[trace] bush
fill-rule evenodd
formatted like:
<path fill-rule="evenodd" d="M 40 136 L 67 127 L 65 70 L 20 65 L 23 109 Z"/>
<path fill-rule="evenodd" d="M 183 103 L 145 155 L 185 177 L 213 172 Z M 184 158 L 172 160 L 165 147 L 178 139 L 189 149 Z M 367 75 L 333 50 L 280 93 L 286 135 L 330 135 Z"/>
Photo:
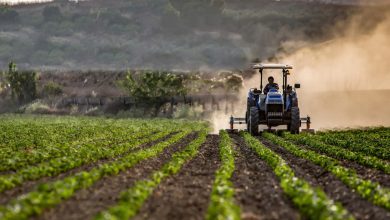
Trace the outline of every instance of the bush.
<path fill-rule="evenodd" d="M 44 85 L 43 89 L 42 90 L 42 96 L 45 97 L 50 97 L 62 95 L 63 91 L 62 87 L 58 84 L 53 82 L 49 82 L 48 84 Z"/>

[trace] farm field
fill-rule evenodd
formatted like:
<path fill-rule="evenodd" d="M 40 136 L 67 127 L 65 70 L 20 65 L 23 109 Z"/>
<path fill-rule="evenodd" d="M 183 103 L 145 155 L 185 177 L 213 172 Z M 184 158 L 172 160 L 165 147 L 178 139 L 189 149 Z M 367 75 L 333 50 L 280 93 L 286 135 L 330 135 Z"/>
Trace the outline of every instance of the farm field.
<path fill-rule="evenodd" d="M 390 219 L 390 129 L 385 127 L 319 132 L 315 135 L 309 134 L 292 135 L 288 133 L 273 134 L 264 132 L 256 138 L 245 132 L 231 133 L 222 130 L 217 134 L 210 134 L 209 123 L 200 121 L 158 119 L 120 119 L 97 117 L 2 115 L 0 119 L 0 219 Z"/>

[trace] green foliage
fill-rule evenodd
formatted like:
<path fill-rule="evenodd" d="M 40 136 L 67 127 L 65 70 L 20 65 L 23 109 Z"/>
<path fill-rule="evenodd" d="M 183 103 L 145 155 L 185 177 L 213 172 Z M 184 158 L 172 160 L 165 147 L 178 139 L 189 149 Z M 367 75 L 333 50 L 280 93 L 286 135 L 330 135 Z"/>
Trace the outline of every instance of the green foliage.
<path fill-rule="evenodd" d="M 260 157 L 268 163 L 274 171 L 277 177 L 279 178 L 281 187 L 286 194 L 291 198 L 293 203 L 300 211 L 304 215 L 309 219 L 353 219 L 353 217 L 339 204 L 328 198 L 324 191 L 319 188 L 313 188 L 309 183 L 302 179 L 296 177 L 293 170 L 288 165 L 279 155 L 263 145 L 258 140 L 247 133 L 241 133 L 246 142 L 253 150 L 257 152 Z M 265 133 L 264 136 L 274 142 L 277 137 L 271 134 Z"/>
<path fill-rule="evenodd" d="M 310 149 L 320 151 L 318 152 L 324 153 L 332 157 L 339 159 L 345 159 L 356 162 L 361 165 L 380 170 L 386 173 L 386 174 L 390 174 L 390 164 L 387 160 L 382 160 L 374 156 L 369 156 L 359 152 L 355 152 L 335 146 L 323 143 L 320 137 L 316 135 L 310 135 L 306 134 L 294 135 L 284 133 L 284 137 L 288 140 L 294 141 L 294 142 L 307 145 Z M 386 153 L 390 153 L 390 150 L 387 150 Z"/>
<path fill-rule="evenodd" d="M 214 182 L 211 196 L 211 200 L 209 205 L 207 214 L 206 219 L 212 220 L 217 219 L 223 220 L 228 219 L 234 220 L 236 219 L 240 219 L 240 209 L 234 202 L 234 189 L 230 179 L 235 169 L 234 160 L 234 150 L 229 136 L 226 131 L 220 130 L 219 134 L 220 134 L 221 141 L 219 145 L 220 152 L 220 156 L 222 163 L 221 167 L 216 171 L 216 177 Z"/>
<path fill-rule="evenodd" d="M 42 95 L 46 97 L 50 97 L 57 96 L 61 95 L 63 93 L 62 86 L 54 82 L 48 82 L 42 89 Z"/>
<path fill-rule="evenodd" d="M 148 71 L 149 72 L 132 73 L 128 73 L 125 80 L 122 82 L 122 86 L 128 91 L 130 95 L 138 100 L 145 101 L 154 101 L 165 100 L 171 97 L 176 96 L 184 96 L 188 93 L 183 83 L 184 81 L 184 77 L 180 75 L 170 72 Z"/>
<path fill-rule="evenodd" d="M 385 187 L 380 186 L 378 183 L 367 180 L 361 179 L 356 173 L 353 169 L 349 169 L 344 167 L 340 165 L 338 161 L 334 159 L 324 155 L 319 154 L 313 151 L 300 148 L 290 142 L 286 141 L 283 139 L 274 135 L 268 133 L 264 133 L 263 136 L 268 139 L 274 143 L 284 147 L 287 150 L 296 156 L 304 158 L 322 167 L 326 170 L 332 173 L 348 186 L 354 190 L 364 198 L 372 202 L 376 205 L 381 206 L 389 210 L 390 210 L 390 189 Z"/>
<path fill-rule="evenodd" d="M 9 82 L 12 94 L 12 97 L 18 101 L 18 102 L 22 103 L 30 101 L 36 98 L 37 92 L 36 83 L 37 85 L 36 73 L 32 71 L 17 71 L 16 66 L 17 65 L 10 61 L 9 66 L 9 71 L 7 77 L 7 81 Z"/>
<path fill-rule="evenodd" d="M 372 128 L 368 129 L 363 129 L 359 130 L 355 129 L 354 130 L 336 131 L 319 132 L 315 137 L 323 142 L 327 144 L 338 146 L 352 151 L 365 154 L 371 156 L 375 156 L 379 158 L 389 160 L 390 158 L 390 135 L 389 128 Z"/>
<path fill-rule="evenodd" d="M 159 170 L 154 172 L 149 179 L 136 182 L 134 186 L 126 191 L 122 192 L 122 194 L 118 203 L 118 204 L 101 213 L 100 212 L 95 218 L 101 220 L 106 219 L 128 219 L 134 216 L 139 210 L 145 201 L 151 194 L 155 188 L 159 185 L 161 181 L 170 176 L 176 174 L 180 170 L 184 163 L 194 157 L 198 152 L 199 147 L 205 142 L 207 134 L 207 130 L 201 130 L 199 135 L 197 139 L 193 140 L 183 151 L 173 154 L 172 159 Z"/>
<path fill-rule="evenodd" d="M 89 187 L 97 181 L 106 176 L 116 175 L 121 171 L 128 169 L 143 160 L 157 156 L 167 147 L 178 142 L 192 131 L 197 131 L 202 130 L 202 135 L 203 139 L 197 139 L 197 142 L 193 144 L 191 149 L 205 139 L 207 131 L 204 123 L 184 121 L 154 120 L 121 120 L 101 119 L 96 122 L 97 119 L 85 119 L 82 124 L 86 123 L 92 123 L 96 124 L 105 123 L 114 127 L 118 126 L 119 133 L 109 135 L 110 129 L 106 129 L 106 133 L 89 143 L 85 141 L 67 149 L 72 153 L 68 155 L 64 155 L 49 161 L 41 163 L 36 166 L 26 167 L 24 172 L 19 172 L 14 176 L 2 176 L 3 183 L 0 185 L 4 188 L 12 188 L 25 177 L 32 179 L 41 177 L 47 175 L 55 175 L 60 170 L 64 171 L 79 166 L 84 163 L 88 162 L 92 162 L 98 158 L 110 158 L 117 157 L 117 159 L 103 164 L 87 172 L 80 172 L 76 174 L 54 182 L 39 185 L 36 189 L 12 201 L 6 206 L 0 206 L 0 219 L 26 219 L 35 214 L 41 213 L 43 209 L 51 207 L 72 196 L 77 190 Z M 135 151 L 130 150 L 142 144 L 161 138 L 171 131 L 176 133 L 165 141 L 158 143 L 152 147 Z M 166 167 L 164 171 L 177 172 L 177 164 L 184 164 L 182 157 L 177 156 L 171 164 L 172 166 Z M 66 127 L 73 118 L 69 117 L 58 119 L 51 117 L 46 117 L 48 124 L 52 123 L 56 120 L 60 120 L 61 124 Z M 123 143 L 109 142 L 118 138 L 122 138 Z M 93 125 L 89 131 L 92 134 L 97 135 Z M 159 131 L 151 136 L 148 135 L 154 131 L 153 127 Z M 37 118 L 38 124 L 42 123 L 42 119 Z M 10 120 L 9 118 L 1 118 L 5 121 Z M 29 120 L 25 121 L 19 120 L 28 124 Z M 19 121 L 14 118 L 10 121 Z M 102 141 L 104 145 L 99 145 Z M 80 160 L 85 161 L 80 164 Z M 190 152 L 185 153 L 187 156 Z"/>

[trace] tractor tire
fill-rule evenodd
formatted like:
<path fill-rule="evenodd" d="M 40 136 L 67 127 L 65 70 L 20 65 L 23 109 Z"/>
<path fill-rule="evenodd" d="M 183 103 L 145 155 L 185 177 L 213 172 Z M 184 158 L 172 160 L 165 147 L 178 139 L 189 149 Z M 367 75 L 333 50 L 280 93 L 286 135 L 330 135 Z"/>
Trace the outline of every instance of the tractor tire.
<path fill-rule="evenodd" d="M 299 130 L 301 125 L 300 118 L 300 112 L 298 107 L 292 107 L 291 110 L 291 122 L 289 126 L 288 124 L 288 129 L 291 133 L 292 134 L 299 134 Z"/>
<path fill-rule="evenodd" d="M 259 121 L 259 111 L 257 107 L 251 107 L 250 110 L 248 127 L 248 131 L 251 135 L 256 136 L 259 134 L 259 127 L 258 129 Z"/>

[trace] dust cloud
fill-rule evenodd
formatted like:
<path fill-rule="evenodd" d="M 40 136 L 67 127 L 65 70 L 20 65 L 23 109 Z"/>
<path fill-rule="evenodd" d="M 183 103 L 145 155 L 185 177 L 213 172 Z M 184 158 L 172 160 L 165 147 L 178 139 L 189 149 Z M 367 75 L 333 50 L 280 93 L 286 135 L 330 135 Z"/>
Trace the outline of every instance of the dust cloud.
<path fill-rule="evenodd" d="M 326 129 L 373 126 L 390 126 L 390 120 L 390 18 L 390 14 L 384 16 L 380 22 L 373 24 L 366 31 L 361 23 L 365 19 L 363 13 L 355 15 L 346 22 L 335 25 L 342 28 L 343 32 L 338 31 L 331 40 L 320 43 L 291 42 L 285 42 L 282 46 L 285 52 L 277 54 L 273 61 L 293 65 L 294 69 L 289 79 L 289 84 L 301 83 L 301 89 L 297 90 L 302 118 L 309 114 L 312 119 L 312 126 L 316 129 Z M 237 105 L 236 111 L 230 114 L 237 116 L 245 116 L 246 94 L 249 88 L 259 87 L 259 73 L 249 80 L 246 80 L 240 95 L 240 101 Z M 215 131 L 228 127 L 228 115 L 216 112 L 213 121 Z M 273 71 L 265 76 L 271 75 L 275 76 L 277 82 L 281 84 L 280 74 Z M 241 129 L 245 126 L 236 126 Z"/>
<path fill-rule="evenodd" d="M 373 30 L 366 32 L 361 30 L 356 20 L 360 21 L 361 16 L 355 16 L 347 26 L 345 33 L 330 41 L 317 45 L 306 46 L 289 55 L 280 55 L 281 62 L 293 65 L 295 69 L 292 74 L 292 82 L 300 82 L 303 88 L 299 90 L 301 114 L 305 115 L 309 114 L 312 118 L 314 127 L 318 129 L 325 128 L 359 127 L 370 126 L 390 126 L 390 103 L 388 103 L 390 95 L 390 49 L 390 15 L 387 15 Z"/>

